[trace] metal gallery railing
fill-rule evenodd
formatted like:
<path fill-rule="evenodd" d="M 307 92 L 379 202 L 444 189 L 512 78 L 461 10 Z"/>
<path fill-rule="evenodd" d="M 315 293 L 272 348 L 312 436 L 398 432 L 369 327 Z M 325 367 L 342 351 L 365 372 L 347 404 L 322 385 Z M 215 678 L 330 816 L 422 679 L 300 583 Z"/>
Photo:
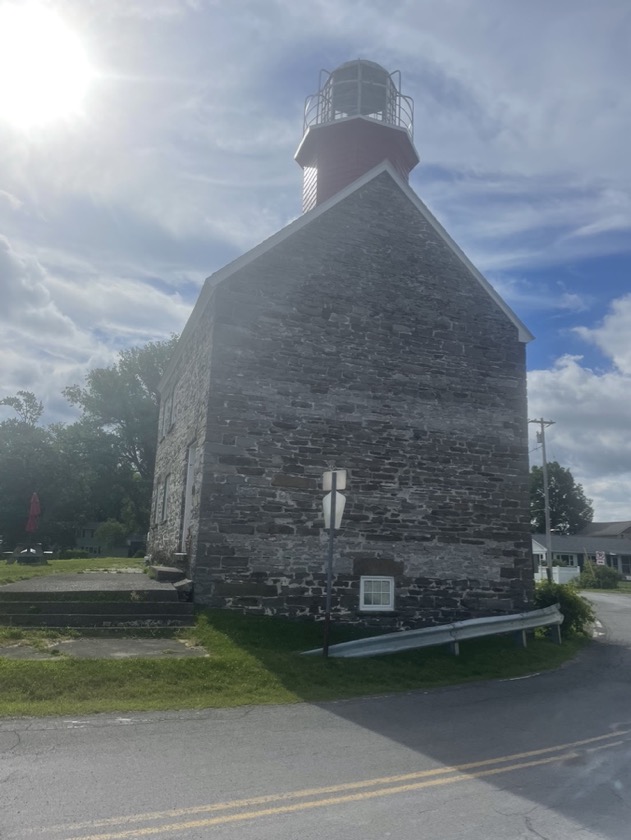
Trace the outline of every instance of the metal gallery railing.
<path fill-rule="evenodd" d="M 517 641 L 524 648 L 527 643 L 527 631 L 549 626 L 554 629 L 553 638 L 557 643 L 561 643 L 560 626 L 564 619 L 558 604 L 537 610 L 504 616 L 496 616 L 473 619 L 415 630 L 402 631 L 331 645 L 328 650 L 330 657 L 352 658 L 367 657 L 400 652 L 419 648 L 449 644 L 454 654 L 458 655 L 460 642 L 465 640 L 495 635 L 513 633 L 517 634 Z M 304 651 L 304 655 L 322 654 L 322 648 Z"/>

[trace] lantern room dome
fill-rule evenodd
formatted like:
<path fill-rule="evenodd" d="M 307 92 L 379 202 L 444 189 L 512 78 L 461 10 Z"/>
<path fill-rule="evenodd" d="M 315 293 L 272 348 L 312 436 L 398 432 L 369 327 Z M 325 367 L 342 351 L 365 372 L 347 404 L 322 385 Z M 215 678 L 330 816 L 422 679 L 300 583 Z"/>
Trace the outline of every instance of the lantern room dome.
<path fill-rule="evenodd" d="M 359 59 L 344 63 L 332 72 L 322 70 L 320 74 L 320 84 L 318 92 L 306 98 L 304 131 L 311 126 L 324 124 L 351 117 L 362 116 L 395 126 L 404 128 L 413 136 L 413 99 L 400 93 L 400 72 L 389 73 L 385 68 L 375 62 Z"/>
<path fill-rule="evenodd" d="M 406 181 L 419 158 L 413 144 L 413 100 L 401 93 L 401 76 L 399 70 L 391 73 L 375 62 L 359 59 L 342 64 L 332 72 L 321 70 L 319 90 L 306 99 L 303 138 L 295 157 L 304 172 L 303 210 L 310 210 L 382 162 L 388 160 Z"/>

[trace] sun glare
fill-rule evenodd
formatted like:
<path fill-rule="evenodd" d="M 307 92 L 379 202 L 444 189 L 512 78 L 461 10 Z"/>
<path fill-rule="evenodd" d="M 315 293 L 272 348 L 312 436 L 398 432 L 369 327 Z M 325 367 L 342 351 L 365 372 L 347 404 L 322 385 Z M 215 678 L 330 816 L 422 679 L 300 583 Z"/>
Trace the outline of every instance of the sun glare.
<path fill-rule="evenodd" d="M 29 3 L 11 4 L 0 5 L 0 120 L 6 120 L 20 127 L 28 128 L 68 117 L 78 112 L 93 74 L 83 48 L 78 38 L 55 13 L 42 5 Z"/>

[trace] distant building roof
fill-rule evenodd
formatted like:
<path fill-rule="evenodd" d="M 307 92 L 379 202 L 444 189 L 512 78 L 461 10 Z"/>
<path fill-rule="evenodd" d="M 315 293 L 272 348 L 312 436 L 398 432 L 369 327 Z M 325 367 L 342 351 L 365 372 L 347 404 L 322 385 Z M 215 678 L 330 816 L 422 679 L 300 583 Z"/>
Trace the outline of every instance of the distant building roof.
<path fill-rule="evenodd" d="M 621 537 L 628 532 L 631 538 L 631 521 L 616 521 L 612 522 L 593 522 L 588 524 L 580 533 L 587 536 L 617 537 Z"/>
<path fill-rule="evenodd" d="M 601 537 L 580 534 L 567 536 L 552 534 L 552 553 L 594 554 L 597 550 L 612 554 L 631 554 L 631 539 L 625 539 L 617 537 Z M 532 534 L 533 551 L 536 551 L 536 543 L 540 546 L 542 551 L 545 552 L 546 542 L 546 534 Z"/>

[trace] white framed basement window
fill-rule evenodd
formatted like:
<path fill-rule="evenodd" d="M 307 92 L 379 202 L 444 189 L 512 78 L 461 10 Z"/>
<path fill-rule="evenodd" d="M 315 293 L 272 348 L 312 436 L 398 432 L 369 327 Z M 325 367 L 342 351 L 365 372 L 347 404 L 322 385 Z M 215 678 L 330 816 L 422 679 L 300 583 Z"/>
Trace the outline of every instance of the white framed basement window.
<path fill-rule="evenodd" d="M 394 608 L 394 578 L 385 576 L 362 576 L 360 579 L 360 610 L 368 612 L 379 611 L 392 611 Z"/>

